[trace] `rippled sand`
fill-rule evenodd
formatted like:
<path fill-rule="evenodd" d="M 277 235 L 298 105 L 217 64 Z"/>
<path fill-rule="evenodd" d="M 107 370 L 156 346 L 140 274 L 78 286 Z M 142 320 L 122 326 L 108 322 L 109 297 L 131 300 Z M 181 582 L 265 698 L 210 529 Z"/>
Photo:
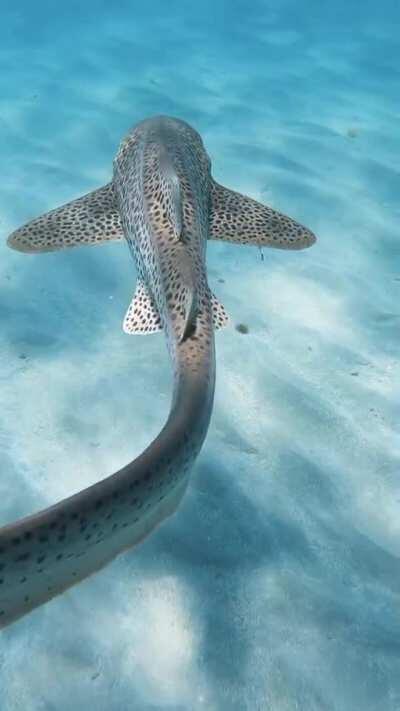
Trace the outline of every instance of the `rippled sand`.
<path fill-rule="evenodd" d="M 218 244 L 208 245 L 209 283 L 232 316 L 232 327 L 217 334 L 217 393 L 210 431 L 179 512 L 136 550 L 115 561 L 106 570 L 4 631 L 0 638 L 1 711 L 69 710 L 94 705 L 98 711 L 219 710 L 396 711 L 400 706 L 399 622 L 400 548 L 399 438 L 394 434 L 399 412 L 399 167 L 397 31 L 400 14 L 395 2 L 387 2 L 387 15 L 372 5 L 307 3 L 307 12 L 296 2 L 250 3 L 149 3 L 134 13 L 130 3 L 69 3 L 65 10 L 48 2 L 5 3 L 0 32 L 0 150 L 2 170 L 0 193 L 0 462 L 0 522 L 5 523 L 57 501 L 117 469 L 140 452 L 158 432 L 168 412 L 172 377 L 162 334 L 139 340 L 122 334 L 122 320 L 134 290 L 135 273 L 125 244 L 38 256 L 24 256 L 7 250 L 4 237 L 22 222 L 108 181 L 119 138 L 136 120 L 161 112 L 186 118 L 203 134 L 218 181 L 270 204 L 309 226 L 320 238 L 311 250 L 292 254 Z"/>

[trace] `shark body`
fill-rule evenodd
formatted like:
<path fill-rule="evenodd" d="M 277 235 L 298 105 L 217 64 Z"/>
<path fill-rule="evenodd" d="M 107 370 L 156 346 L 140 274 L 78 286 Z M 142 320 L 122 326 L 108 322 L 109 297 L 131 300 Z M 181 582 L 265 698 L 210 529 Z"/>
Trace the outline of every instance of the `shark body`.
<path fill-rule="evenodd" d="M 215 378 L 214 330 L 228 323 L 227 313 L 208 287 L 205 256 L 207 239 L 224 239 L 232 242 L 299 250 L 314 243 L 315 237 L 308 229 L 266 206 L 217 184 L 211 176 L 211 163 L 198 132 L 179 119 L 161 116 L 143 121 L 131 130 L 122 142 L 114 162 L 113 181 L 106 186 L 33 220 L 9 236 L 8 245 L 22 252 L 40 252 L 125 238 L 136 264 L 137 282 L 135 294 L 122 326 L 127 333 L 144 334 L 164 330 L 174 371 L 172 404 L 167 421 L 160 433 L 141 455 L 117 472 L 88 488 L 38 513 L 0 528 L 0 627 L 4 627 L 99 569 L 121 552 L 139 542 L 164 519 L 175 511 L 187 487 L 189 473 L 206 436 L 213 405 Z"/>

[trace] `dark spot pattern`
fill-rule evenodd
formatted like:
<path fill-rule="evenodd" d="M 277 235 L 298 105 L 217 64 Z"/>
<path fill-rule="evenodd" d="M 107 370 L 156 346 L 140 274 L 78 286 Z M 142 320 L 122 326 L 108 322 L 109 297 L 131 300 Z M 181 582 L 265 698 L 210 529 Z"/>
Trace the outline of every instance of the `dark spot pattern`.
<path fill-rule="evenodd" d="M 209 233 L 210 238 L 229 241 L 234 243 L 273 247 L 281 249 L 297 250 L 311 246 L 317 240 L 312 232 L 292 219 L 248 197 L 224 187 L 212 180 L 211 185 L 211 203 Z"/>
<path fill-rule="evenodd" d="M 12 233 L 8 239 L 8 245 L 18 251 L 31 253 L 52 251 L 73 246 L 97 244 L 112 240 L 121 240 L 123 236 L 121 222 L 115 199 L 113 185 L 110 183 L 105 186 L 34 219 Z"/>
<path fill-rule="evenodd" d="M 171 412 L 173 439 L 154 446 L 151 464 L 144 466 L 140 458 L 95 488 L 96 494 L 87 490 L 70 502 L 42 512 L 28 522 L 18 522 L 8 530 L 0 529 L 0 615 L 4 618 L 0 625 L 8 624 L 8 617 L 17 616 L 55 595 L 102 566 L 109 558 L 135 542 L 178 504 L 188 474 L 199 452 L 208 428 L 213 401 L 215 373 L 214 330 L 227 324 L 228 314 L 208 286 L 205 257 L 208 237 L 297 249 L 314 238 L 305 228 L 276 212 L 214 183 L 211 177 L 210 162 L 199 134 L 184 122 L 166 117 L 157 117 L 138 124 L 122 142 L 115 160 L 113 183 L 29 223 L 11 236 L 10 244 L 23 251 L 42 251 L 118 238 L 124 233 L 137 267 L 138 282 L 134 298 L 124 322 L 124 329 L 130 333 L 153 333 L 163 328 L 174 369 L 174 392 Z"/>
<path fill-rule="evenodd" d="M 143 281 L 139 279 L 133 300 L 128 309 L 123 324 L 123 330 L 129 334 L 142 334 L 144 335 L 157 332 L 162 330 L 161 319 L 158 313 L 156 304 L 147 289 Z"/>

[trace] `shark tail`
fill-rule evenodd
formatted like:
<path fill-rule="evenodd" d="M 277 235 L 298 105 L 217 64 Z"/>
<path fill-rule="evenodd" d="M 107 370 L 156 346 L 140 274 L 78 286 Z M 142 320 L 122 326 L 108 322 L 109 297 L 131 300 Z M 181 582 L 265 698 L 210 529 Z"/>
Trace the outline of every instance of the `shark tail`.
<path fill-rule="evenodd" d="M 0 628 L 4 627 L 56 596 L 103 567 L 118 554 L 141 541 L 159 524 L 176 510 L 187 486 L 187 474 L 193 459 L 187 448 L 190 435 L 180 414 L 174 411 L 159 435 L 139 457 L 118 472 L 49 508 L 0 528 Z"/>
<path fill-rule="evenodd" d="M 166 423 L 152 443 L 138 457 L 114 474 L 46 509 L 0 528 L 0 629 L 50 600 L 103 567 L 117 555 L 140 542 L 167 517 L 175 512 L 187 488 L 189 472 L 200 450 L 207 432 L 212 409 L 215 383 L 215 364 L 214 341 L 211 327 L 211 337 L 204 338 L 195 370 L 191 365 L 193 345 L 190 338 L 178 347 L 175 365 L 175 375 L 171 408 Z M 211 298 L 208 319 L 212 322 Z"/>

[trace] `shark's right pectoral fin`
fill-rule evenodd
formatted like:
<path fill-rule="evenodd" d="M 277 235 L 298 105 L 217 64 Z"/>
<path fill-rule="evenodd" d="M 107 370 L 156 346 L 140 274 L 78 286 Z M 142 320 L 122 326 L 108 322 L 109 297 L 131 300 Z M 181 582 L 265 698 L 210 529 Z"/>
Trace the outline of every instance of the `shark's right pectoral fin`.
<path fill-rule="evenodd" d="M 155 303 L 144 282 L 138 278 L 135 294 L 124 319 L 123 326 L 124 332 L 128 334 L 143 335 L 157 332 L 162 330 L 161 320 Z"/>
<path fill-rule="evenodd" d="M 112 183 L 105 186 L 34 219 L 12 233 L 7 240 L 8 246 L 18 251 L 30 253 L 46 252 L 75 246 L 97 244 L 112 240 L 120 240 L 123 236 L 123 232 Z"/>
<path fill-rule="evenodd" d="M 224 240 L 236 243 L 272 247 L 283 249 L 296 250 L 311 246 L 317 240 L 312 232 L 292 219 L 246 196 L 224 187 L 212 180 L 209 234 L 210 239 Z"/>

